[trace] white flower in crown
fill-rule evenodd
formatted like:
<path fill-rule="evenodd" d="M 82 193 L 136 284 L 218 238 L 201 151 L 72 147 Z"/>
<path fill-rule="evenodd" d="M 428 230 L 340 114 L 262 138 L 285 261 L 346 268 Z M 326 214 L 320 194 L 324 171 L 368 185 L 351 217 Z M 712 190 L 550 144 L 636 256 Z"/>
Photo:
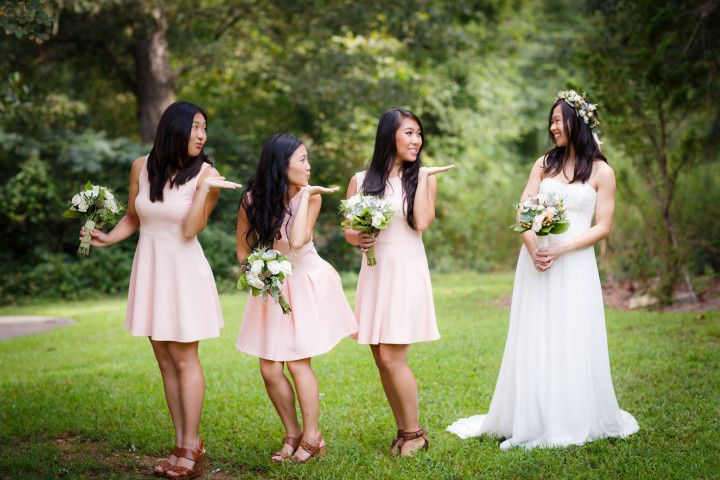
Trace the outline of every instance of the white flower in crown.
<path fill-rule="evenodd" d="M 557 96 L 556 101 L 561 99 L 568 103 L 575 111 L 578 116 L 583 119 L 584 123 L 588 125 L 594 133 L 598 134 L 600 122 L 594 112 L 598 109 L 596 105 L 591 103 L 582 95 L 573 90 L 566 91 L 560 91 Z"/>

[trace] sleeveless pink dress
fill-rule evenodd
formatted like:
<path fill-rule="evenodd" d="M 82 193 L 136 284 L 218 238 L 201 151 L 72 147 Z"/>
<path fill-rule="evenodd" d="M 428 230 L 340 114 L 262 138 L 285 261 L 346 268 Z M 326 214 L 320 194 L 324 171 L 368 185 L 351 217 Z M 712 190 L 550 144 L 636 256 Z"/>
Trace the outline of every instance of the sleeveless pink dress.
<path fill-rule="evenodd" d="M 440 339 L 436 320 L 430 275 L 421 232 L 413 230 L 407 223 L 404 212 L 402 183 L 399 177 L 389 178 L 385 191 L 385 197 L 391 204 L 395 215 L 387 229 L 380 232 L 376 240 L 375 249 L 377 265 L 369 267 L 364 254 L 357 286 L 355 312 L 359 325 L 357 340 L 359 344 L 407 344 Z M 358 172 L 356 178 L 359 191 L 365 176 L 365 172 Z"/>
<path fill-rule="evenodd" d="M 290 201 L 291 215 L 286 215 L 280 231 L 281 238 L 275 241 L 273 248 L 289 256 L 293 269 L 292 275 L 286 278 L 283 287 L 283 295 L 293 311 L 289 314 L 284 315 L 281 308 L 270 296 L 264 304 L 261 296 L 256 297 L 249 294 L 243 321 L 237 338 L 236 347 L 239 351 L 267 360 L 278 361 L 292 361 L 316 356 L 328 352 L 342 339 L 357 333 L 357 324 L 352 310 L 344 293 L 340 277 L 333 267 L 319 256 L 311 240 L 300 249 L 291 252 L 288 236 L 291 230 L 301 195 L 297 194 Z"/>
<path fill-rule="evenodd" d="M 163 202 L 151 202 L 146 157 L 139 179 L 139 191 L 135 201 L 135 206 L 140 222 L 140 234 L 132 267 L 128 297 L 125 326 L 135 336 L 147 336 L 154 340 L 161 341 L 191 342 L 219 336 L 224 323 L 213 274 L 197 237 L 187 238 L 182 234 L 182 227 L 193 201 L 198 180 L 209 164 L 205 163 L 196 177 L 178 187 L 172 188 L 165 186 Z"/>

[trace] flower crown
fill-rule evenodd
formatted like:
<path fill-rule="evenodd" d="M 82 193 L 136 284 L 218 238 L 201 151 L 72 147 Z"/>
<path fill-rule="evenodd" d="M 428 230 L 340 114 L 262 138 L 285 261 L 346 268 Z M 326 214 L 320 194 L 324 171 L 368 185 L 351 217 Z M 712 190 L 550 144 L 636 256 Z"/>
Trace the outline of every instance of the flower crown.
<path fill-rule="evenodd" d="M 556 100 L 562 99 L 571 106 L 579 117 L 590 127 L 594 134 L 599 133 L 599 128 L 600 122 L 595 113 L 597 106 L 587 101 L 585 97 L 572 90 L 560 91 L 557 95 Z"/>

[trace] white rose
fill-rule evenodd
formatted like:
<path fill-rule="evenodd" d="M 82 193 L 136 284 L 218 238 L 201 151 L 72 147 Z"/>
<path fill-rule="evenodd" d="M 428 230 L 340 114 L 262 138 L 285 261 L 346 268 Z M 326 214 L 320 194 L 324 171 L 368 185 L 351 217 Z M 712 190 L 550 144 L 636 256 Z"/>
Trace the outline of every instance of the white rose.
<path fill-rule="evenodd" d="M 355 195 L 353 196 L 347 200 L 347 206 L 352 209 L 354 207 L 358 204 L 360 203 L 360 199 L 359 195 Z"/>
<path fill-rule="evenodd" d="M 540 214 L 541 215 L 536 215 L 533 220 L 532 226 L 532 230 L 536 233 L 539 232 L 542 227 L 542 223 L 544 218 L 544 215 Z"/>
<path fill-rule="evenodd" d="M 272 260 L 276 258 L 278 253 L 276 250 L 268 250 L 263 253 L 262 258 L 266 260 Z"/>
<path fill-rule="evenodd" d="M 104 189 L 105 193 L 105 199 L 108 200 L 114 200 L 114 196 L 109 190 L 105 189 Z"/>
<path fill-rule="evenodd" d="M 264 284 L 262 280 L 260 280 L 257 276 L 252 274 L 252 272 L 246 272 L 246 277 L 248 284 L 255 288 L 260 289 L 264 288 Z"/>
<path fill-rule="evenodd" d="M 81 196 L 79 194 L 75 194 L 72 199 L 72 205 L 76 207 L 80 204 L 81 200 Z"/>
<path fill-rule="evenodd" d="M 89 208 L 89 204 L 87 200 L 83 195 L 80 199 L 79 205 L 77 207 L 78 211 L 83 212 L 87 212 L 88 208 Z"/>
<path fill-rule="evenodd" d="M 283 273 L 287 276 L 293 275 L 292 274 L 292 266 L 290 262 L 286 260 L 280 262 L 280 268 Z"/>
<path fill-rule="evenodd" d="M 251 265 L 251 272 L 255 275 L 259 275 L 262 271 L 264 267 L 264 263 L 263 260 L 258 259 L 258 260 L 253 261 Z"/>
<path fill-rule="evenodd" d="M 276 260 L 272 260 L 267 263 L 267 267 L 270 272 L 274 275 L 277 275 L 281 270 L 280 264 L 281 263 Z"/>
<path fill-rule="evenodd" d="M 106 199 L 104 202 L 104 206 L 109 209 L 112 213 L 117 213 L 118 209 L 117 205 L 113 199 Z"/>
<path fill-rule="evenodd" d="M 373 212 L 372 217 L 372 226 L 376 228 L 380 227 L 380 226 L 385 220 L 385 216 L 380 212 Z"/>
<path fill-rule="evenodd" d="M 97 186 L 93 186 L 92 191 L 92 195 L 93 197 L 97 197 L 99 195 L 100 187 L 96 185 Z"/>

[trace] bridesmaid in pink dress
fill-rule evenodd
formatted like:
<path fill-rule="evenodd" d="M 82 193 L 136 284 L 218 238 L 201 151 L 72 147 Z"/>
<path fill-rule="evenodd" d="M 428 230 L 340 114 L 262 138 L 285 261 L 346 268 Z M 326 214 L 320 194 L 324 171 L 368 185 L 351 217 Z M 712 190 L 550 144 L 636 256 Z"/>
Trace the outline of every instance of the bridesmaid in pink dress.
<path fill-rule="evenodd" d="M 391 445 L 391 454 L 408 456 L 430 444 L 418 421 L 418 395 L 416 379 L 406 361 L 410 343 L 436 340 L 440 337 L 436 322 L 429 271 L 421 234 L 434 222 L 437 181 L 434 175 L 455 167 L 423 167 L 420 157 L 424 141 L 420 118 L 406 110 L 397 108 L 385 112 L 379 120 L 373 156 L 366 172 L 357 173 L 351 180 L 347 192 L 348 199 L 360 190 L 367 194 L 383 197 L 389 201 L 395 213 L 391 225 L 375 237 L 346 228 L 345 235 L 348 242 L 366 252 L 371 246 L 375 247 L 377 265 L 368 267 L 364 254 L 357 287 L 355 314 L 359 324 L 358 343 L 369 344 L 380 374 L 382 384 L 397 425 L 397 434 Z"/>
<path fill-rule="evenodd" d="M 260 296 L 249 296 L 242 325 L 238 335 L 236 349 L 260 358 L 260 370 L 267 392 L 281 419 L 286 433 L 281 449 L 271 458 L 277 462 L 292 460 L 302 462 L 324 454 L 327 447 L 319 429 L 319 396 L 318 383 L 311 365 L 311 358 L 331 350 L 340 340 L 357 332 L 355 317 L 344 293 L 339 275 L 316 251 L 312 239 L 313 228 L 321 208 L 321 194 L 333 193 L 338 190 L 309 185 L 310 167 L 306 148 L 300 140 L 288 134 L 275 134 L 265 143 L 255 175 L 248 183 L 248 189 L 239 207 L 237 230 L 237 259 L 243 263 L 256 246 L 269 245 L 290 257 L 294 273 L 284 281 L 283 295 L 293 309 L 287 316 L 270 297 L 265 303 Z M 295 393 L 284 371 L 285 363 L 293 378 L 304 426 L 301 432 L 295 408 Z"/>
<path fill-rule="evenodd" d="M 131 273 L 125 325 L 134 336 L 144 336 L 149 338 L 162 375 L 166 399 L 175 430 L 175 447 L 170 456 L 155 468 L 155 474 L 175 479 L 194 478 L 202 474 L 205 460 L 204 445 L 198 434 L 205 389 L 204 377 L 198 354 L 198 340 L 219 336 L 223 320 L 213 275 L 196 235 L 203 230 L 217 201 L 220 188 L 238 189 L 241 185 L 223 180 L 202 148 L 206 141 L 207 116 L 201 108 L 188 102 L 176 102 L 166 109 L 159 122 L 153 147 L 149 155 L 135 159 L 131 171 L 127 213 L 108 234 L 93 229 L 92 246 L 103 247 L 122 241 L 139 229 L 140 233 Z"/>

